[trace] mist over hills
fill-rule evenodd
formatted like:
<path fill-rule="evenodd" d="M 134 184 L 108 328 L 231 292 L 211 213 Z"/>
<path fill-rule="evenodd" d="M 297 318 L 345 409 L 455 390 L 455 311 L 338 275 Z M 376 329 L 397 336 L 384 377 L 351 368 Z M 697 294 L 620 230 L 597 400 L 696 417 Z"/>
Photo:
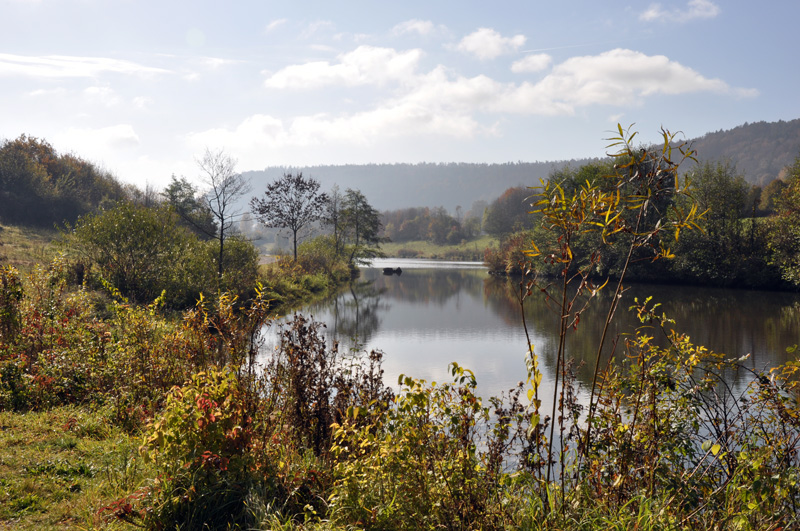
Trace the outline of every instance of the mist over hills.
<path fill-rule="evenodd" d="M 386 210 L 423 206 L 430 207 L 443 206 L 451 212 L 459 205 L 466 209 L 476 200 L 492 201 L 512 186 L 536 186 L 553 171 L 568 165 L 576 167 L 597 159 L 586 158 L 563 161 L 490 163 L 415 163 L 348 165 L 326 165 L 303 167 L 268 167 L 261 171 L 248 171 L 243 174 L 251 180 L 253 195 L 260 195 L 268 183 L 289 172 L 301 172 L 320 181 L 323 189 L 328 190 L 335 184 L 343 191 L 348 188 L 359 189 L 378 210 Z M 699 162 L 731 161 L 748 182 L 762 186 L 780 176 L 782 170 L 800 154 L 800 119 L 788 121 L 747 123 L 729 130 L 712 132 L 696 139 L 689 140 L 697 151 Z"/>
<path fill-rule="evenodd" d="M 246 172 L 245 176 L 251 179 L 254 192 L 265 189 L 267 184 L 287 172 L 301 172 L 320 181 L 323 189 L 328 190 L 335 184 L 343 191 L 348 188 L 359 189 L 377 210 L 386 210 L 422 206 L 432 207 L 443 206 L 452 212 L 458 204 L 466 210 L 474 201 L 482 199 L 490 201 L 502 194 L 508 187 L 538 185 L 540 179 L 546 179 L 553 169 L 563 167 L 567 162 L 520 162 L 501 164 L 451 163 L 383 164 L 297 167 L 271 167 L 259 172 Z M 574 165 L 585 164 L 589 159 L 568 162 Z"/>

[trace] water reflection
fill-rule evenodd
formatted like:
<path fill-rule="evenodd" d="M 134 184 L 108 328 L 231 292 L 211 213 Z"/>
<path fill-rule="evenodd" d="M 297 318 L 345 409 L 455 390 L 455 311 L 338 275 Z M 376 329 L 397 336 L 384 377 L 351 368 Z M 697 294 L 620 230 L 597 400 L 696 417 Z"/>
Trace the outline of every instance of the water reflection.
<path fill-rule="evenodd" d="M 750 355 L 745 365 L 756 371 L 775 366 L 794 358 L 785 349 L 800 342 L 800 298 L 797 294 L 690 287 L 638 284 L 629 286 L 625 291 L 609 333 L 611 344 L 607 343 L 606 354 L 612 349 L 614 341 L 618 338 L 617 355 L 624 356 L 624 340 L 638 329 L 643 329 L 659 343 L 665 345 L 664 336 L 659 330 L 642 325 L 629 309 L 634 303 L 652 297 L 651 304 L 660 303 L 659 311 L 675 321 L 675 329 L 689 336 L 694 343 L 725 354 L 730 358 Z M 614 292 L 609 289 L 601 292 L 584 313 L 577 331 L 570 330 L 567 341 L 567 356 L 585 363 L 577 375 L 580 382 L 589 383 L 605 318 Z M 525 314 L 537 352 L 544 357 L 549 368 L 554 366 L 558 338 L 554 334 L 558 325 L 558 315 L 535 295 L 525 303 Z M 486 300 L 511 322 L 519 314 L 518 281 L 491 279 L 486 282 Z M 738 384 L 747 374 L 731 372 L 725 376 L 729 384 Z"/>
<path fill-rule="evenodd" d="M 381 324 L 381 314 L 390 308 L 390 304 L 381 298 L 385 291 L 376 286 L 373 281 L 356 280 L 352 283 L 336 297 L 331 300 L 311 305 L 303 311 L 314 316 L 326 315 L 325 322 L 329 330 L 329 336 L 336 339 L 341 338 L 350 342 L 352 346 L 369 343 Z"/>
<path fill-rule="evenodd" d="M 386 353 L 384 368 L 387 384 L 395 384 L 400 373 L 439 382 L 448 379 L 447 366 L 451 361 L 472 369 L 478 377 L 479 391 L 485 396 L 506 390 L 525 378 L 524 358 L 527 346 L 516 295 L 517 282 L 492 278 L 481 267 L 444 267 L 418 261 L 412 264 L 394 260 L 362 271 L 362 278 L 331 300 L 311 306 L 302 311 L 327 324 L 329 339 L 362 349 L 380 349 Z M 662 303 L 661 310 L 676 321 L 676 326 L 695 342 L 737 358 L 751 352 L 748 364 L 755 369 L 777 365 L 790 358 L 785 348 L 800 342 L 800 296 L 793 294 L 649 285 L 635 285 L 625 292 L 608 344 L 633 332 L 639 323 L 627 309 L 636 297 L 642 300 L 649 296 Z M 585 385 L 590 384 L 596 349 L 611 295 L 610 289 L 598 297 L 584 314 L 577 330 L 569 333 L 567 355 L 585 363 L 578 373 L 578 380 Z M 525 303 L 526 319 L 544 375 L 543 392 L 547 393 L 554 369 L 557 346 L 558 315 L 535 295 Z M 403 267 L 403 275 L 382 275 L 382 267 Z M 729 384 L 738 382 L 747 375 L 728 374 Z"/>

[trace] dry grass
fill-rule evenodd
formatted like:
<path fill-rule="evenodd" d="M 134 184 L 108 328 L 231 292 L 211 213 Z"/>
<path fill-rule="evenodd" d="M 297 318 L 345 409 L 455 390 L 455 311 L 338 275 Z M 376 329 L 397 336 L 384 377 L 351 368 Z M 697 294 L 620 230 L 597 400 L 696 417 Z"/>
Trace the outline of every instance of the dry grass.
<path fill-rule="evenodd" d="M 50 261 L 56 252 L 53 242 L 58 236 L 58 232 L 54 229 L 6 225 L 0 224 L 0 263 L 13 265 L 22 272 L 30 272 L 37 263 L 46 263 Z"/>

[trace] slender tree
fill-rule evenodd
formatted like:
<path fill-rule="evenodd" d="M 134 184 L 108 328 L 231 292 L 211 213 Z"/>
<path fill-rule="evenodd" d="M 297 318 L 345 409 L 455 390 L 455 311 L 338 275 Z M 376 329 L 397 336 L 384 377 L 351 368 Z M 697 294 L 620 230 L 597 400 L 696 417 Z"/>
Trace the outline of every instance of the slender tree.
<path fill-rule="evenodd" d="M 207 190 L 204 199 L 208 208 L 214 216 L 217 226 L 217 232 L 216 237 L 219 243 L 218 256 L 218 279 L 222 277 L 224 270 L 224 244 L 233 229 L 234 219 L 240 212 L 235 205 L 237 199 L 251 191 L 249 183 L 241 174 L 236 172 L 236 161 L 223 150 L 213 151 L 206 149 L 205 155 L 196 162 L 201 170 L 201 179 Z"/>
<path fill-rule="evenodd" d="M 276 228 L 287 228 L 292 232 L 294 261 L 297 261 L 297 247 L 298 235 L 301 230 L 322 219 L 328 199 L 327 194 L 319 192 L 320 183 L 312 178 L 303 177 L 302 173 L 293 174 L 289 173 L 268 185 L 263 198 L 253 197 L 250 203 L 252 212 L 261 223 L 267 227 Z"/>
<path fill-rule="evenodd" d="M 327 199 L 325 206 L 325 211 L 322 219 L 325 225 L 331 228 L 334 246 L 334 251 L 337 257 L 343 253 L 344 240 L 343 213 L 343 204 L 344 198 L 341 193 L 338 186 L 334 185 Z"/>

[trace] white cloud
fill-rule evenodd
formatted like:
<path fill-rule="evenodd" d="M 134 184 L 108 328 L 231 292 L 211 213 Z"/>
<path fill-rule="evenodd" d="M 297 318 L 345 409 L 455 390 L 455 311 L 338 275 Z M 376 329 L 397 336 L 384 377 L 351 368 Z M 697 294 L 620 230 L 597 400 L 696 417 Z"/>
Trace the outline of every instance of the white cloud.
<path fill-rule="evenodd" d="M 380 85 L 388 81 L 401 81 L 412 77 L 423 54 L 421 50 L 415 49 L 399 53 L 393 49 L 368 46 L 360 46 L 351 52 L 338 56 L 339 62 L 335 64 L 324 61 L 312 62 L 299 65 L 292 65 L 282 69 L 269 77 L 265 82 L 265 87 L 284 89 L 308 89 L 332 85 L 353 86 L 371 84 Z"/>
<path fill-rule="evenodd" d="M 434 30 L 434 24 L 430 21 L 424 20 L 412 19 L 396 25 L 393 29 L 392 32 L 397 35 L 408 33 L 417 33 L 421 35 L 426 35 L 431 34 Z"/>
<path fill-rule="evenodd" d="M 51 89 L 38 89 L 30 92 L 28 96 L 35 97 L 40 97 L 54 95 L 62 95 L 66 93 L 66 90 L 62 87 L 58 87 Z"/>
<path fill-rule="evenodd" d="M 117 73 L 129 75 L 148 75 L 168 73 L 169 71 L 159 68 L 149 67 L 125 60 L 97 57 L 60 56 L 56 55 L 42 56 L 25 56 L 0 53 L 0 76 L 27 76 L 41 78 L 61 78 L 94 77 L 104 73 Z"/>
<path fill-rule="evenodd" d="M 53 145 L 64 146 L 65 151 L 73 151 L 90 160 L 107 160 L 111 151 L 126 151 L 140 147 L 140 140 L 133 127 L 129 124 L 119 124 L 117 125 L 94 129 L 86 128 L 70 128 L 60 133 L 54 134 Z"/>
<path fill-rule="evenodd" d="M 337 116 L 326 114 L 300 116 L 284 121 L 271 116 L 258 114 L 247 118 L 234 128 L 216 128 L 188 135 L 187 144 L 195 150 L 208 145 L 225 146 L 241 160 L 254 167 L 259 165 L 259 157 L 263 157 L 265 150 L 341 145 L 366 147 L 388 139 L 407 136 L 436 135 L 464 138 L 473 136 L 480 126 L 474 118 L 464 113 L 441 113 L 406 100 L 395 102 L 367 111 Z"/>
<path fill-rule="evenodd" d="M 116 94 L 113 89 L 106 87 L 101 87 L 93 86 L 91 87 L 87 87 L 83 92 L 86 99 L 91 103 L 98 103 L 107 107 L 111 107 L 116 105 L 120 102 L 120 98 Z"/>
<path fill-rule="evenodd" d="M 153 102 L 152 98 L 140 96 L 133 98 L 132 102 L 135 108 L 142 110 L 147 110 Z"/>
<path fill-rule="evenodd" d="M 207 145 L 227 146 L 242 159 L 258 166 L 258 153 L 264 150 L 335 146 L 373 146 L 384 140 L 425 135 L 459 138 L 498 134 L 497 115 L 571 115 L 581 108 L 604 105 L 620 108 L 639 104 L 651 95 L 708 92 L 738 96 L 747 95 L 752 91 L 732 88 L 719 79 L 710 79 L 664 56 L 650 56 L 631 50 L 617 49 L 594 56 L 575 57 L 556 65 L 538 82 L 504 83 L 483 75 L 468 77 L 457 76 L 441 65 L 426 73 L 418 73 L 416 69 L 421 51 L 401 53 L 383 48 L 361 47 L 341 56 L 339 63 L 318 62 L 284 68 L 266 81 L 268 86 L 282 88 L 307 86 L 373 84 L 378 85 L 392 83 L 384 99 L 371 108 L 359 112 L 335 114 L 329 113 L 282 117 L 259 114 L 250 116 L 236 126 L 211 129 L 191 134 L 186 141 L 197 149 Z M 523 59 L 517 67 L 520 72 L 550 65 L 551 57 L 544 55 Z"/>
<path fill-rule="evenodd" d="M 664 55 L 648 56 L 640 52 L 624 49 L 616 49 L 594 56 L 574 57 L 555 67 L 551 73 L 540 83 L 553 96 L 575 105 L 607 104 L 612 105 L 624 105 L 637 102 L 641 97 L 659 93 L 672 95 L 695 92 L 707 92 L 726 93 L 731 89 L 720 79 L 708 79 L 691 69 L 669 59 Z"/>
<path fill-rule="evenodd" d="M 324 20 L 320 20 L 309 23 L 305 29 L 301 32 L 300 37 L 305 39 L 310 37 L 315 34 L 321 30 L 328 28 L 333 28 L 334 26 L 333 22 Z"/>
<path fill-rule="evenodd" d="M 201 59 L 203 65 L 212 70 L 215 70 L 223 66 L 241 63 L 243 61 L 237 60 L 228 59 L 213 57 L 205 57 Z"/>
<path fill-rule="evenodd" d="M 525 83 L 515 87 L 506 87 L 503 96 L 497 98 L 490 108 L 499 112 L 541 114 L 548 115 L 573 114 L 577 108 L 598 105 L 625 106 L 641 104 L 644 98 L 657 94 L 673 95 L 700 92 L 739 95 L 742 90 L 730 88 L 723 80 L 706 78 L 695 71 L 663 56 L 648 56 L 642 53 L 624 49 L 616 49 L 594 56 L 573 57 L 554 67 L 551 73 L 535 84 Z"/>
<path fill-rule="evenodd" d="M 279 27 L 287 22 L 287 19 L 283 18 L 279 18 L 281 19 L 276 19 L 271 21 L 266 25 L 265 29 L 265 33 L 268 33 Z"/>
<path fill-rule="evenodd" d="M 463 38 L 457 46 L 458 50 L 471 54 L 481 60 L 493 59 L 501 55 L 511 53 L 516 51 L 526 43 L 526 37 L 522 35 L 518 35 L 508 38 L 503 36 L 491 28 L 481 28 L 471 34 Z"/>
<path fill-rule="evenodd" d="M 511 67 L 512 72 L 518 73 L 537 72 L 544 70 L 550 66 L 552 59 L 548 54 L 535 54 L 527 56 L 520 60 L 514 62 Z"/>
<path fill-rule="evenodd" d="M 714 18 L 721 12 L 720 8 L 715 4 L 709 0 L 690 0 L 684 9 L 677 8 L 668 10 L 663 8 L 659 3 L 651 4 L 647 10 L 639 15 L 639 19 L 643 21 L 649 21 L 660 20 L 670 22 L 685 22 L 696 19 Z"/>

